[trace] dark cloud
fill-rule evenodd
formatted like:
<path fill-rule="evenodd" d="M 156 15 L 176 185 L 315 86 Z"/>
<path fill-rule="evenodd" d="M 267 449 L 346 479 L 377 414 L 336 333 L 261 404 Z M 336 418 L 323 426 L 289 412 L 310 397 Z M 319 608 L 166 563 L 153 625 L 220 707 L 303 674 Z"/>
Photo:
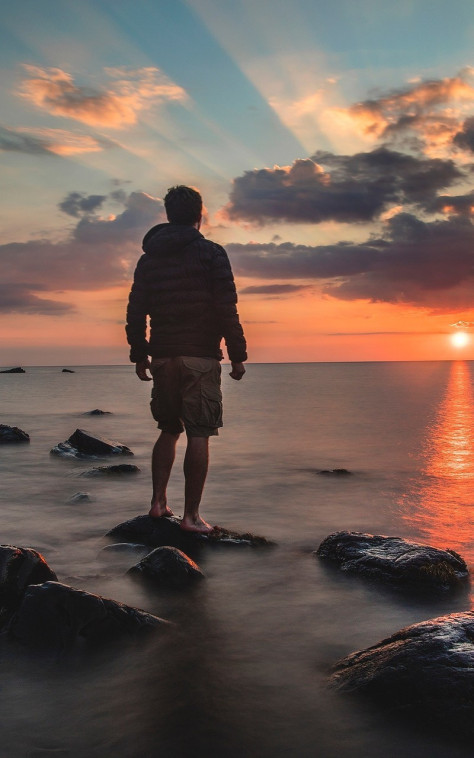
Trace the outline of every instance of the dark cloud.
<path fill-rule="evenodd" d="M 19 312 L 31 314 L 48 315 L 54 316 L 63 315 L 74 311 L 74 308 L 68 304 L 39 297 L 34 293 L 43 291 L 47 288 L 31 284 L 26 284 L 0 284 L 0 313 L 10 313 Z"/>
<path fill-rule="evenodd" d="M 319 151 L 310 158 L 297 160 L 289 167 L 249 171 L 234 180 L 229 203 L 226 209 L 227 216 L 234 220 L 240 219 L 263 223 L 269 221 L 281 221 L 319 223 L 330 220 L 347 223 L 372 221 L 390 206 L 398 204 L 416 204 L 422 206 L 433 202 L 438 191 L 449 186 L 465 175 L 451 160 L 419 158 L 382 147 L 372 151 L 348 156 Z"/>
<path fill-rule="evenodd" d="M 22 243 L 9 243 L 0 245 L 0 268 L 2 272 L 2 310 L 21 310 L 27 313 L 54 313 L 59 315 L 70 310 L 70 306 L 38 298 L 36 292 L 55 292 L 59 290 L 91 290 L 116 286 L 129 281 L 136 262 L 141 252 L 141 239 L 149 227 L 165 219 L 161 201 L 139 192 L 135 192 L 126 197 L 124 210 L 114 218 L 104 219 L 94 216 L 92 211 L 82 216 L 68 237 L 62 241 L 34 240 Z M 96 199 L 103 196 L 86 196 L 79 193 L 70 193 L 60 205 L 65 204 L 71 214 L 76 207 L 78 214 L 83 200 L 84 207 L 96 205 L 96 209 L 103 204 Z M 6 297 L 11 291 L 10 300 Z"/>
<path fill-rule="evenodd" d="M 473 212 L 474 204 L 474 192 L 472 192 L 467 194 L 455 196 L 443 195 L 437 197 L 431 204 L 427 205 L 426 210 L 433 212 L 442 212 L 449 215 L 463 215 L 467 217 L 471 217 Z"/>
<path fill-rule="evenodd" d="M 240 290 L 240 294 L 279 296 L 281 295 L 292 294 L 311 288 L 311 285 L 274 284 L 268 285 L 259 285 L 246 287 Z"/>
<path fill-rule="evenodd" d="M 474 153 L 474 117 L 466 119 L 464 123 L 462 130 L 457 133 L 454 137 L 453 142 L 456 146 L 470 151 Z"/>
<path fill-rule="evenodd" d="M 312 247 L 288 243 L 270 244 L 229 245 L 228 250 L 233 256 L 233 265 L 237 275 L 254 276 L 264 279 L 304 279 L 322 282 L 324 293 L 343 300 L 365 299 L 374 302 L 405 303 L 439 309 L 456 310 L 472 306 L 472 289 L 474 285 L 474 227 L 471 221 L 463 217 L 452 217 L 442 221 L 424 222 L 410 214 L 402 213 L 389 220 L 384 238 L 370 238 L 366 243 L 341 242 L 337 244 Z"/>
<path fill-rule="evenodd" d="M 107 196 L 103 195 L 91 195 L 87 196 L 82 193 L 76 192 L 71 192 L 65 199 L 58 204 L 58 208 L 63 212 L 73 217 L 79 218 L 84 214 L 89 214 L 93 213 L 101 207 L 106 199 Z"/>
<path fill-rule="evenodd" d="M 47 141 L 30 135 L 18 132 L 0 125 L 0 150 L 10 152 L 18 152 L 37 155 L 46 154 L 51 154 Z"/>

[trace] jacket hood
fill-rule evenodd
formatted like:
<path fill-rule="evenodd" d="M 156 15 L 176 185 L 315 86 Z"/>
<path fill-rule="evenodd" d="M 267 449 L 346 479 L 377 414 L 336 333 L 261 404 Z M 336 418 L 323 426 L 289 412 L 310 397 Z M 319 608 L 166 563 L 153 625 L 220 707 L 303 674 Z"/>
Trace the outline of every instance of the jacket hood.
<path fill-rule="evenodd" d="M 187 245 L 203 236 L 196 228 L 192 226 L 164 223 L 152 227 L 146 234 L 143 240 L 142 247 L 143 251 L 147 254 L 154 255 L 171 255 L 176 254 Z"/>

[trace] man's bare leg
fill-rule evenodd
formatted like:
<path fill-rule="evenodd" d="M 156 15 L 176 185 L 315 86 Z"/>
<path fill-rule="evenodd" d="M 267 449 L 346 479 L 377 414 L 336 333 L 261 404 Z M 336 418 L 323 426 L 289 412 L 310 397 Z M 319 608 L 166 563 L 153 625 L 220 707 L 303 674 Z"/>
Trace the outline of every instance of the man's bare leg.
<path fill-rule="evenodd" d="M 184 462 L 185 488 L 185 504 L 184 515 L 180 527 L 185 530 L 202 534 L 207 534 L 213 531 L 213 527 L 203 520 L 198 513 L 208 469 L 209 457 L 209 439 L 204 437 L 188 437 L 186 452 Z"/>
<path fill-rule="evenodd" d="M 158 518 L 164 516 L 172 516 L 173 514 L 167 504 L 167 496 L 166 491 L 176 453 L 176 445 L 180 435 L 162 431 L 154 446 L 152 456 L 152 475 L 153 493 L 149 515 L 154 518 Z"/>

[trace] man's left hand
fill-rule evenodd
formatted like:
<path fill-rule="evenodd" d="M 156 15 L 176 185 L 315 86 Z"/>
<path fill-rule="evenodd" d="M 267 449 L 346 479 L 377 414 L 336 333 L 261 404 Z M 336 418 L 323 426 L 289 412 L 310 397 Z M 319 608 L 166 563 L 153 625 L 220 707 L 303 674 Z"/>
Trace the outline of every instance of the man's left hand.
<path fill-rule="evenodd" d="M 151 381 L 152 377 L 147 372 L 152 367 L 148 358 L 142 361 L 137 362 L 135 367 L 136 373 L 139 379 L 143 381 Z"/>

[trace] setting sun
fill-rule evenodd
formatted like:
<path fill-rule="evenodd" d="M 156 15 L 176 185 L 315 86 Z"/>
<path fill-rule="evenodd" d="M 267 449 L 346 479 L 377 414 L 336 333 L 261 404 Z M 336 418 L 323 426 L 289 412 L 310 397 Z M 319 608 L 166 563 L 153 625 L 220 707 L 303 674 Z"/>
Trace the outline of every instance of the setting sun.
<path fill-rule="evenodd" d="M 469 335 L 465 332 L 457 332 L 452 334 L 450 339 L 454 347 L 460 348 L 464 347 L 469 344 L 470 340 Z"/>

